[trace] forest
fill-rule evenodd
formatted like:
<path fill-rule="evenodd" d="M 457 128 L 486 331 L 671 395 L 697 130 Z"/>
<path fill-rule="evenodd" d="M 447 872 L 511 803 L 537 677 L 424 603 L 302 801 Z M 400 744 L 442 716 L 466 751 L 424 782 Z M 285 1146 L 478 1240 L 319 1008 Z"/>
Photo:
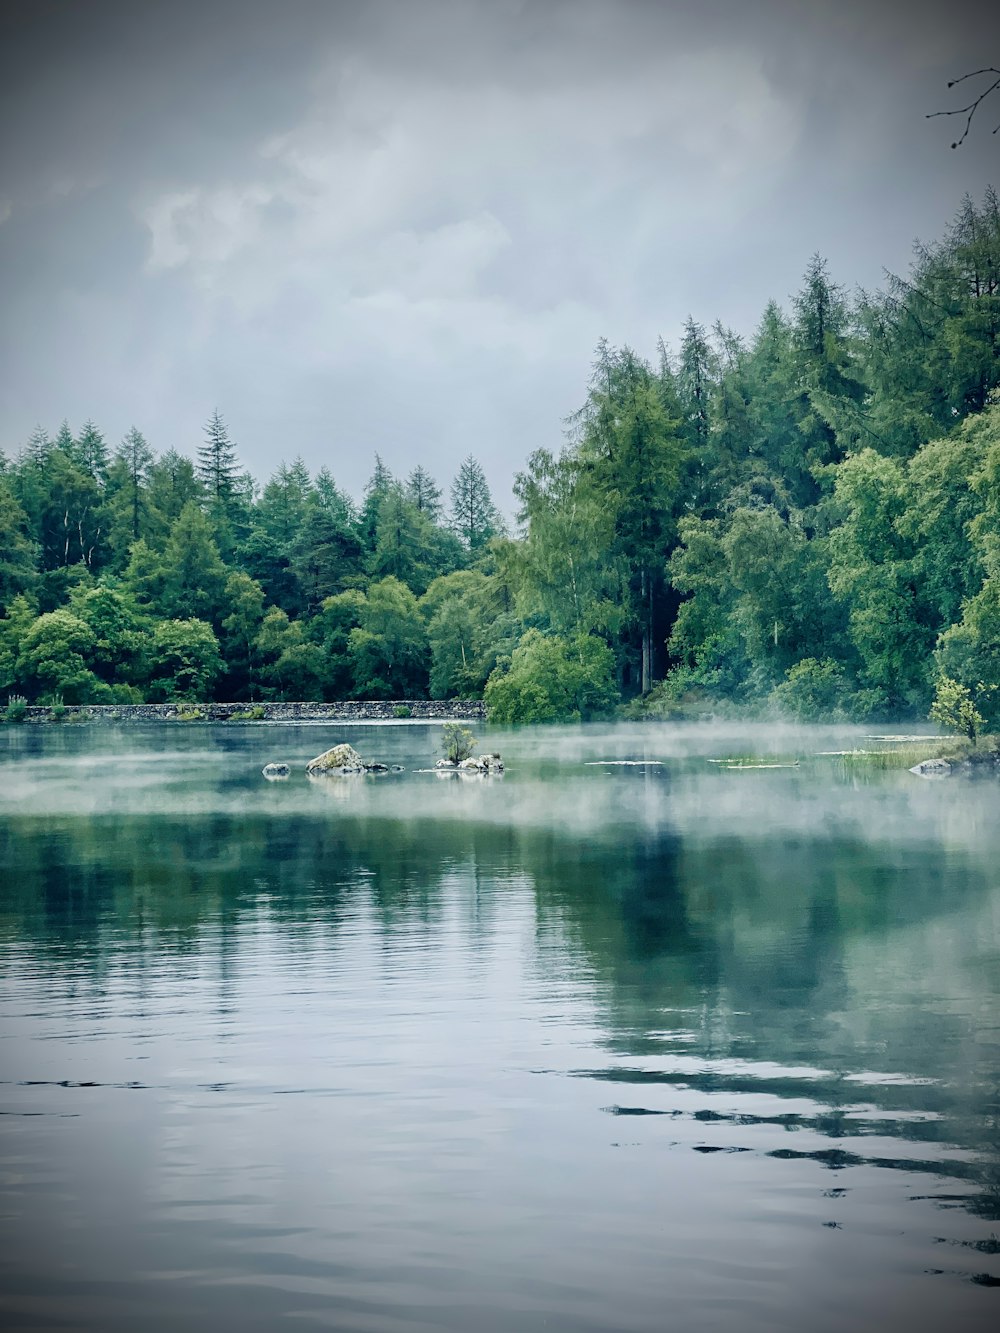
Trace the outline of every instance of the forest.
<path fill-rule="evenodd" d="M 415 458 L 407 477 L 394 477 L 377 455 L 362 497 L 352 499 L 324 466 L 314 477 L 297 457 L 260 485 L 243 469 L 223 416 L 215 411 L 190 457 L 172 448 L 158 455 L 136 426 L 113 448 L 93 422 L 34 432 L 13 457 L 0 456 L 0 696 L 66 704 L 159 701 L 486 698 L 491 719 L 505 723 L 734 711 L 862 720 L 925 718 L 940 680 L 956 681 L 989 722 L 1000 717 L 1000 206 L 992 188 L 980 202 L 965 198 L 942 239 L 917 246 L 907 275 L 888 274 L 879 291 L 847 290 L 814 255 L 790 304 L 768 303 L 752 336 L 688 318 L 676 349 L 660 344 L 652 362 L 626 346 L 599 345 L 580 404 L 553 448 L 532 453 L 514 479 L 517 510 L 512 531 L 498 513 L 479 462 L 467 457 L 446 492 Z"/>

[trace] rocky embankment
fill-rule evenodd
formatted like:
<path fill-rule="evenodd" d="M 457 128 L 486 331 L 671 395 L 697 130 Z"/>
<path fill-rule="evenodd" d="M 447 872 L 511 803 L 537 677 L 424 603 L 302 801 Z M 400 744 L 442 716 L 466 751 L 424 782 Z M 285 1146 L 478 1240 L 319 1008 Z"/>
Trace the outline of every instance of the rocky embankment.
<path fill-rule="evenodd" d="M 172 722 L 206 721 L 211 722 L 246 721 L 289 722 L 372 722 L 408 718 L 420 721 L 485 721 L 485 704 L 480 700 L 399 700 L 395 701 L 345 701 L 333 703 L 290 702 L 240 703 L 172 703 L 125 705 L 67 705 L 59 709 L 43 706 L 28 706 L 22 720 L 29 723 L 86 721 L 124 723 L 167 721 Z"/>

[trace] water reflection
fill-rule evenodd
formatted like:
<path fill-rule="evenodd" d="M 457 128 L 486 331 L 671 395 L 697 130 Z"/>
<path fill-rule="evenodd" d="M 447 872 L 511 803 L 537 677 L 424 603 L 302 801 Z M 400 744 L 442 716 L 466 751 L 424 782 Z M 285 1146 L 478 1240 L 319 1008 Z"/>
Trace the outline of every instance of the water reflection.
<path fill-rule="evenodd" d="M 4 1231 L 0 1306 L 23 1323 L 144 1327 L 270 1327 L 294 1316 L 342 1328 L 660 1328 L 668 1295 L 681 1327 L 791 1328 L 902 1323 L 913 1329 L 994 1327 L 995 1225 L 1000 1218 L 998 1027 L 1000 911 L 994 789 L 883 774 L 871 784 L 815 753 L 844 735 L 584 730 L 489 739 L 509 762 L 502 781 L 443 783 L 414 771 L 433 758 L 434 731 L 420 727 L 361 730 L 357 747 L 408 770 L 400 776 L 307 782 L 303 762 L 330 742 L 312 729 L 7 731 L 0 820 Z M 724 773 L 705 759 L 755 744 L 766 754 L 801 754 L 799 768 Z M 289 783 L 266 784 L 259 769 L 274 757 L 294 764 Z M 637 766 L 592 764 L 602 758 L 656 760 Z"/>

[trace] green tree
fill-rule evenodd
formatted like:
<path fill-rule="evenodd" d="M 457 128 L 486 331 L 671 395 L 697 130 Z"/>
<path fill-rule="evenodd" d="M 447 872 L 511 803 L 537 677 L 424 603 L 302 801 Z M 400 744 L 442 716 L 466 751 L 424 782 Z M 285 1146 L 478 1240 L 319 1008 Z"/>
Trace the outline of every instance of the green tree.
<path fill-rule="evenodd" d="M 36 581 L 38 549 L 29 536 L 27 515 L 15 497 L 9 481 L 0 475 L 0 611 L 6 610 L 15 597 L 31 588 Z"/>
<path fill-rule="evenodd" d="M 91 630 L 92 638 L 84 656 L 86 664 L 100 680 L 109 685 L 129 685 L 141 678 L 149 637 L 149 624 L 134 602 L 124 591 L 101 584 L 78 587 L 70 596 L 69 610 Z"/>
<path fill-rule="evenodd" d="M 102 687 L 95 674 L 87 667 L 85 659 L 94 649 L 95 635 L 86 623 L 67 609 L 60 609 L 42 615 L 27 629 L 22 639 L 16 665 L 17 680 L 31 698 L 52 699 L 59 695 L 65 702 L 74 704 L 99 701 L 102 697 Z"/>
<path fill-rule="evenodd" d="M 490 722 L 514 724 L 586 720 L 608 713 L 619 699 L 613 682 L 614 658 L 607 644 L 592 635 L 570 639 L 529 629 L 514 652 L 507 670 L 497 668 L 486 683 L 485 696 Z"/>
<path fill-rule="evenodd" d="M 124 563 L 129 545 L 145 534 L 145 521 L 148 504 L 146 490 L 150 469 L 154 460 L 153 452 L 139 430 L 133 425 L 122 440 L 108 474 L 107 488 L 112 529 L 111 545 L 119 551 Z"/>
<path fill-rule="evenodd" d="M 220 509 L 225 510 L 236 493 L 240 474 L 235 447 L 230 438 L 228 428 L 217 408 L 204 427 L 205 442 L 198 449 L 197 475 L 209 496 Z"/>
<path fill-rule="evenodd" d="M 89 418 L 75 442 L 75 457 L 79 466 L 99 484 L 103 484 L 110 464 L 110 457 L 108 447 L 101 433 Z"/>
<path fill-rule="evenodd" d="M 159 701 L 200 702 L 211 698 L 213 685 L 222 668 L 217 639 L 210 624 L 195 618 L 161 620 L 153 629 L 150 660 L 151 678 L 149 692 L 152 698 Z"/>
<path fill-rule="evenodd" d="M 262 622 L 265 597 L 261 585 L 243 571 L 235 571 L 227 578 L 224 595 L 229 612 L 222 621 L 223 637 L 222 644 L 229 698 L 236 699 L 256 699 L 258 676 L 257 641 Z"/>
<path fill-rule="evenodd" d="M 389 576 L 371 585 L 360 609 L 360 623 L 348 635 L 348 653 L 352 663 L 355 695 L 361 698 L 402 698 L 426 696 L 428 647 L 425 625 L 413 593 L 396 578 Z"/>
<path fill-rule="evenodd" d="M 440 521 L 442 514 L 442 492 L 428 472 L 419 463 L 410 473 L 406 482 L 407 496 L 419 512 L 435 523 Z"/>
<path fill-rule="evenodd" d="M 666 635 L 669 607 L 663 576 L 664 561 L 675 542 L 675 510 L 685 446 L 676 421 L 666 417 L 660 387 L 647 364 L 628 347 L 616 352 L 603 341 L 599 346 L 587 402 L 576 418 L 577 438 L 576 455 L 583 483 L 592 489 L 598 504 L 612 516 L 614 534 L 609 554 L 624 569 L 624 609 L 638 640 L 640 690 L 648 693 L 654 677 L 654 653 Z"/>
<path fill-rule="evenodd" d="M 165 547 L 163 561 L 165 572 L 160 611 L 173 620 L 205 620 L 219 625 L 226 612 L 225 589 L 228 575 L 215 541 L 213 525 L 195 502 L 188 502 L 173 525 Z"/>
<path fill-rule="evenodd" d="M 427 636 L 431 654 L 430 691 L 432 698 L 462 697 L 469 698 L 480 697 L 490 674 L 499 661 L 508 660 L 518 638 L 519 624 L 512 612 L 501 579 L 478 570 L 460 570 L 435 578 L 419 605 L 427 621 Z"/>
<path fill-rule="evenodd" d="M 934 700 L 931 706 L 929 716 L 940 724 L 965 736 L 975 747 L 979 733 L 985 720 L 977 708 L 971 692 L 964 684 L 946 676 L 941 676 L 937 682 Z"/>
<path fill-rule="evenodd" d="M 472 552 L 480 550 L 500 529 L 500 518 L 493 502 L 483 469 L 476 459 L 470 455 L 461 464 L 451 487 L 450 524 L 467 549 Z"/>
<path fill-rule="evenodd" d="M 256 642 L 256 649 L 260 662 L 260 672 L 267 698 L 304 701 L 320 698 L 324 682 L 325 657 L 318 645 L 308 641 L 300 624 L 290 620 L 284 611 L 272 606 L 264 616 Z"/>
<path fill-rule="evenodd" d="M 192 501 L 200 503 L 205 497 L 205 491 L 196 474 L 193 462 L 171 448 L 152 463 L 147 475 L 147 525 L 149 542 L 158 549 L 162 549 L 171 527 L 187 504 Z"/>

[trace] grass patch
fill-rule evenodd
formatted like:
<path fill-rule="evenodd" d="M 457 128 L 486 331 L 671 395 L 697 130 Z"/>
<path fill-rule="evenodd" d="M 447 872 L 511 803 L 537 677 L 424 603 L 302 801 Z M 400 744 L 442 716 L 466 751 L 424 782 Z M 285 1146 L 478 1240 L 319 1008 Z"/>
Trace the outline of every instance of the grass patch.
<path fill-rule="evenodd" d="M 254 705 L 247 709 L 238 711 L 228 715 L 227 720 L 236 722 L 259 721 L 263 720 L 265 716 L 265 709 L 260 705 Z"/>

